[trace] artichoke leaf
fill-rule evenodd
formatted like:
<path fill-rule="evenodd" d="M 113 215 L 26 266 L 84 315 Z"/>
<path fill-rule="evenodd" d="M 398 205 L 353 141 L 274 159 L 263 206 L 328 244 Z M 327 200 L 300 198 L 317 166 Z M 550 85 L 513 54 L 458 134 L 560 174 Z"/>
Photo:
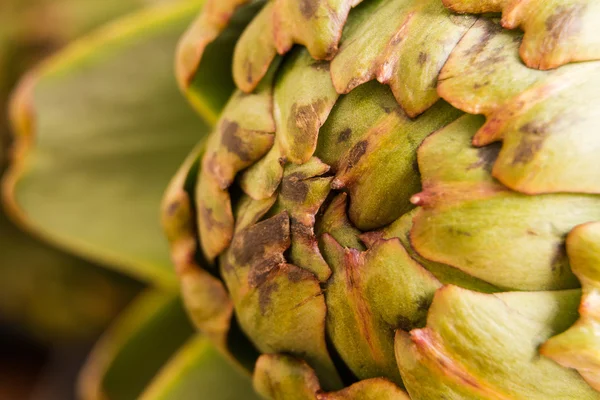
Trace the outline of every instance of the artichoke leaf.
<path fill-rule="evenodd" d="M 234 90 L 235 85 L 229 69 L 222 66 L 232 64 L 234 48 L 238 39 L 249 23 L 260 10 L 265 2 L 260 0 L 205 0 L 205 4 L 197 18 L 190 25 L 178 43 L 176 52 L 175 73 L 180 88 L 192 105 L 205 120 L 212 124 L 216 123 L 220 110 L 224 107 Z"/>
<path fill-rule="evenodd" d="M 172 180 L 164 196 L 161 213 L 162 217 L 162 224 L 170 244 L 173 263 L 180 281 L 180 290 L 190 317 L 196 328 L 220 347 L 226 348 L 227 342 L 227 336 L 233 311 L 233 305 L 222 282 L 203 269 L 198 260 L 199 245 L 196 236 L 196 218 L 191 199 L 193 191 L 193 186 L 202 154 L 204 154 L 205 142 L 201 142 L 190 154 Z"/>
<path fill-rule="evenodd" d="M 424 326 L 428 308 L 435 292 L 441 285 L 437 279 L 410 257 L 398 239 L 380 240 L 365 252 L 341 247 L 332 237 L 326 234 L 323 238 L 324 255 L 333 272 L 332 278 L 326 282 L 325 295 L 327 307 L 327 331 L 335 347 L 344 361 L 357 377 L 361 379 L 384 377 L 402 386 L 394 355 L 394 333 L 397 328 L 408 331 L 414 328 Z"/>
<path fill-rule="evenodd" d="M 472 276 L 458 269 L 445 264 L 434 262 L 423 257 L 415 251 L 411 244 L 410 233 L 413 226 L 413 219 L 420 209 L 414 209 L 379 231 L 368 232 L 360 235 L 360 238 L 371 248 L 379 239 L 387 239 L 398 238 L 409 255 L 422 266 L 430 272 L 443 284 L 451 284 L 475 291 L 490 293 L 502 291 L 502 290 L 482 280 Z"/>
<path fill-rule="evenodd" d="M 290 217 L 286 211 L 282 211 L 261 221 L 238 230 L 234 236 L 231 247 L 219 258 L 221 273 L 233 300 L 237 318 L 242 329 L 258 349 L 263 353 L 287 353 L 301 357 L 314 367 L 326 387 L 338 388 L 341 383 L 327 349 L 325 338 L 325 319 L 326 309 L 324 297 L 317 278 L 307 270 L 285 262 L 284 252 L 291 246 Z M 246 224 L 260 218 L 267 213 L 269 203 L 261 200 L 247 200 L 255 203 L 240 208 L 240 212 L 253 213 L 253 216 L 242 216 L 238 218 Z"/>
<path fill-rule="evenodd" d="M 361 233 L 357 228 L 353 226 L 348 217 L 346 212 L 347 208 L 347 193 L 340 193 L 335 197 L 327 207 L 323 215 L 318 222 L 316 226 L 316 231 L 320 241 L 320 245 L 322 249 L 324 234 L 328 234 L 340 244 L 344 247 L 360 250 L 364 250 L 365 248 L 359 237 Z"/>
<path fill-rule="evenodd" d="M 427 138 L 418 151 L 418 160 L 423 182 L 423 192 L 413 196 L 413 202 L 421 207 L 415 216 L 410 236 L 412 245 L 419 254 L 429 260 L 453 266 L 470 275 L 500 288 L 516 290 L 554 290 L 575 288 L 579 286 L 576 278 L 571 271 L 564 247 L 564 237 L 576 225 L 600 219 L 600 196 L 584 194 L 553 194 L 530 196 L 509 190 L 491 176 L 490 171 L 499 150 L 493 146 L 475 148 L 470 145 L 472 136 L 481 125 L 481 117 L 468 115 L 461 118 Z"/>
<path fill-rule="evenodd" d="M 249 24 L 240 37 L 235 46 L 233 57 L 233 78 L 238 88 L 247 93 L 251 93 L 263 79 L 277 54 L 275 46 L 273 30 L 273 12 L 274 2 L 267 3 L 257 16 Z"/>
<path fill-rule="evenodd" d="M 344 155 L 368 134 L 370 128 L 376 125 L 390 113 L 398 109 L 398 105 L 389 88 L 373 80 L 357 87 L 348 94 L 340 96 L 325 123 L 320 130 L 315 155 L 337 172 Z M 355 117 L 360 113 L 360 118 Z"/>
<path fill-rule="evenodd" d="M 332 177 L 321 176 L 329 171 L 329 166 L 314 156 L 307 163 L 300 165 L 288 164 L 285 169 L 280 191 L 277 197 L 277 201 L 272 212 L 277 213 L 278 211 L 289 210 L 290 222 L 291 243 L 288 258 L 291 263 L 312 272 L 321 282 L 325 282 L 331 274 L 331 270 L 323 258 L 319 249 L 314 230 L 316 215 L 330 192 Z"/>
<path fill-rule="evenodd" d="M 261 356 L 257 362 L 253 379 L 256 390 L 267 399 L 272 400 L 351 400 L 355 399 L 366 400 L 410 400 L 405 392 L 389 380 L 382 378 L 373 378 L 360 381 L 344 389 L 334 392 L 325 392 L 321 390 L 319 381 L 314 371 L 303 361 L 287 355 L 275 354 Z"/>
<path fill-rule="evenodd" d="M 274 91 L 274 111 L 277 130 L 276 137 L 283 156 L 286 161 L 297 164 L 302 164 L 308 161 L 313 155 L 317 146 L 319 130 L 324 123 L 336 102 L 338 95 L 332 84 L 329 71 L 329 62 L 315 61 L 305 49 L 296 49 L 287 56 L 278 74 Z"/>
<path fill-rule="evenodd" d="M 331 63 L 332 80 L 338 93 L 347 93 L 364 82 L 374 79 L 389 85 L 398 102 L 409 116 L 414 117 L 422 113 L 432 106 L 439 98 L 436 89 L 438 75 L 446 60 L 460 39 L 476 20 L 473 16 L 455 16 L 443 6 L 439 0 L 396 0 L 388 1 L 381 0 L 367 2 L 359 7 L 349 20 L 344 32 L 339 52 Z"/>
<path fill-rule="evenodd" d="M 540 352 L 544 355 L 551 358 L 565 367 L 577 369 L 591 386 L 600 392 L 600 250 L 600 223 L 594 222 L 575 227 L 569 234 L 567 238 L 567 252 L 571 261 L 573 271 L 578 277 L 582 283 L 583 293 L 579 309 L 580 318 L 569 330 L 550 339 L 542 345 Z"/>
<path fill-rule="evenodd" d="M 234 224 L 230 195 L 228 191 L 239 171 L 252 165 L 273 147 L 274 140 L 275 122 L 273 118 L 273 77 L 277 64 L 274 64 L 269 79 L 264 79 L 262 84 L 254 93 L 248 94 L 238 91 L 234 94 L 225 107 L 215 129 L 208 138 L 206 150 L 202 157 L 201 171 L 198 175 L 198 183 L 196 193 L 196 207 L 198 211 L 198 228 L 202 250 L 209 261 L 214 260 L 229 244 L 233 236 Z"/>
<path fill-rule="evenodd" d="M 511 292 L 491 294 L 482 294 L 450 285 L 437 291 L 428 315 L 427 326 L 407 333 L 399 330 L 396 335 L 396 357 L 404 383 L 411 397 L 426 400 L 432 400 L 440 398 L 506 400 L 518 398 L 537 400 L 554 399 L 600 399 L 600 393 L 591 388 L 575 370 L 565 368 L 551 360 L 539 356 L 539 345 L 548 338 L 567 329 L 577 319 L 577 304 L 581 292 L 577 290 L 542 292 Z"/>
<path fill-rule="evenodd" d="M 178 45 L 176 59 L 176 74 L 178 82 L 182 88 L 188 87 L 193 79 L 197 72 L 207 46 L 216 39 L 228 26 L 236 9 L 250 2 L 250 0 L 206 0 L 201 12 L 185 32 Z"/>
<path fill-rule="evenodd" d="M 285 161 L 282 156 L 282 152 L 278 142 L 276 140 L 274 144 L 264 157 L 243 172 L 242 173 L 239 180 L 240 186 L 245 193 L 254 199 L 259 200 L 264 200 L 272 197 L 280 185 L 283 175 Z"/>
<path fill-rule="evenodd" d="M 344 189 L 348 192 L 350 200 L 349 215 L 351 221 L 361 230 L 377 229 L 392 222 L 414 207 L 410 201 L 411 197 L 421 190 L 421 181 L 416 169 L 416 150 L 423 140 L 434 131 L 445 126 L 460 116 L 461 112 L 441 100 L 426 112 L 414 120 L 410 118 L 397 106 L 392 109 L 380 109 L 385 115 L 366 131 L 362 139 L 357 141 L 342 157 L 332 186 L 337 189 Z"/>
<path fill-rule="evenodd" d="M 284 54 L 290 50 L 295 42 L 306 47 L 312 57 L 318 60 L 328 60 L 335 55 L 342 32 L 351 8 L 359 4 L 363 0 L 274 0 L 273 21 L 273 31 L 275 39 L 275 43 L 278 53 Z"/>
<path fill-rule="evenodd" d="M 597 24 L 600 13 L 600 4 L 593 0 L 474 0 L 442 0 L 445 5 L 455 12 L 464 13 L 477 13 L 502 12 L 502 26 L 507 29 L 513 29 L 520 27 L 526 32 L 520 48 L 520 54 L 525 64 L 530 68 L 549 69 L 556 68 L 571 62 L 595 60 L 600 60 L 600 37 Z"/>
<path fill-rule="evenodd" d="M 235 400 L 239 399 L 260 400 L 259 396 L 253 391 L 251 378 L 242 370 L 237 367 L 214 347 L 208 339 L 200 335 L 196 335 L 185 343 L 172 358 L 168 361 L 139 398 L 143 400 L 194 400 L 199 399 L 222 400 Z"/>
<path fill-rule="evenodd" d="M 208 128 L 183 101 L 173 80 L 172 52 L 179 36 L 191 19 L 197 5 L 195 1 L 147 9 L 125 18 L 73 44 L 53 58 L 23 82 L 12 103 L 12 117 L 17 136 L 15 162 L 4 182 L 4 192 L 10 211 L 29 229 L 58 245 L 148 281 L 170 287 L 176 286 L 168 249 L 157 215 L 163 191 L 181 161 Z M 150 64 L 153 68 L 139 68 Z"/>
<path fill-rule="evenodd" d="M 493 176 L 512 189 L 528 194 L 559 193 L 600 193 L 600 164 L 595 156 L 600 150 L 600 139 L 596 132 L 596 127 L 600 122 L 597 103 L 600 99 L 597 88 L 600 84 L 600 61 L 571 64 L 552 71 L 543 71 L 527 68 L 519 59 L 518 48 L 523 34 L 504 30 L 494 21 L 482 18 L 467 33 L 458 44 L 440 74 L 438 91 L 442 97 L 456 107 L 470 113 L 484 114 L 488 120 L 478 131 L 473 140 L 474 145 L 483 146 L 496 141 L 503 141 L 502 149 L 493 167 Z"/>
<path fill-rule="evenodd" d="M 96 345 L 83 368 L 78 383 L 78 390 L 82 399 L 91 400 L 109 398 L 115 400 L 128 400 L 137 398 L 160 368 L 183 343 L 194 334 L 194 329 L 190 324 L 180 299 L 177 295 L 153 290 L 148 290 L 139 296 L 117 320 Z"/>

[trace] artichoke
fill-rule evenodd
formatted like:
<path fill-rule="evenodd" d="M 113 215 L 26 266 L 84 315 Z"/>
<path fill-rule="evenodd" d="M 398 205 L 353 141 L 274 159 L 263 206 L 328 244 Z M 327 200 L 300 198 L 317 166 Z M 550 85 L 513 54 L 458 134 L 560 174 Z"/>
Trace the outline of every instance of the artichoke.
<path fill-rule="evenodd" d="M 190 339 L 144 392 L 145 398 L 254 398 L 244 371 L 251 373 L 254 390 L 266 399 L 600 399 L 600 162 L 600 137 L 595 131 L 600 120 L 600 32 L 595 22 L 600 15 L 600 3 L 592 0 L 271 0 L 209 0 L 178 43 L 174 73 L 195 114 L 184 106 L 170 82 L 169 51 L 199 3 L 191 0 L 133 17 L 78 45 L 21 87 L 12 106 L 21 135 L 18 159 L 5 185 L 11 207 L 26 223 L 63 245 L 158 283 L 166 293 L 178 287 L 190 319 L 202 335 Z M 154 293 L 123 318 L 123 325 L 137 320 L 137 333 L 116 341 L 136 349 L 139 365 L 147 350 L 164 353 L 151 362 L 159 365 L 190 333 L 168 335 L 181 311 L 173 297 Z M 162 202 L 162 222 L 170 247 L 170 261 L 154 217 L 159 188 L 173 163 L 198 142 L 172 180 Z M 97 393 L 110 382 L 111 358 L 98 369 L 93 356 L 81 385 Z M 116 326 L 108 340 L 134 330 Z M 218 381 L 216 371 L 228 371 L 230 383 Z M 143 391 L 139 387 L 125 395 L 107 398 L 133 398 Z M 164 267 L 173 262 L 178 280 Z"/>

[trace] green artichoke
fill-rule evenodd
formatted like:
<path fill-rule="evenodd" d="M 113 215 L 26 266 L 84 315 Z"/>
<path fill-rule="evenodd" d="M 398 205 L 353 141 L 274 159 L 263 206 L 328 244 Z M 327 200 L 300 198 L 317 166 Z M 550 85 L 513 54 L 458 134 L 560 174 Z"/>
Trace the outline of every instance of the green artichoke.
<path fill-rule="evenodd" d="M 130 18 L 73 47 L 21 87 L 13 103 L 13 118 L 20 133 L 18 158 L 4 188 L 11 208 L 27 223 L 57 243 L 157 283 L 164 294 L 148 294 L 107 337 L 90 361 L 81 385 L 86 398 L 134 398 L 254 398 L 246 373 L 251 373 L 254 390 L 266 399 L 600 399 L 600 136 L 595 132 L 600 121 L 600 3 L 592 0 L 271 0 L 209 0 L 178 43 L 175 70 L 179 86 L 196 112 L 186 108 L 171 81 L 171 51 L 199 1 L 184 1 Z M 162 200 L 162 222 L 170 247 L 170 258 L 155 216 L 162 188 L 178 161 L 191 151 Z M 191 321 L 202 334 L 192 339 L 174 295 L 179 290 Z M 187 339 L 187 343 L 147 387 L 158 366 Z M 139 368 L 144 374 L 132 387 L 121 387 Z"/>

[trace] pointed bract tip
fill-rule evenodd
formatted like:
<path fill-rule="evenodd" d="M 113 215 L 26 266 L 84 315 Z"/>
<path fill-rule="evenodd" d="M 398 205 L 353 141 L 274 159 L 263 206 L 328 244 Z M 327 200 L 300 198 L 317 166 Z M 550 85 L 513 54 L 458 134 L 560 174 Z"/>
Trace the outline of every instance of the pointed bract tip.
<path fill-rule="evenodd" d="M 425 203 L 425 197 L 423 193 L 419 193 L 412 196 L 411 195 L 410 202 L 413 204 L 417 206 L 423 206 Z"/>
<path fill-rule="evenodd" d="M 335 178 L 331 183 L 331 188 L 335 190 L 339 190 L 344 188 L 345 186 L 344 182 L 337 178 Z"/>

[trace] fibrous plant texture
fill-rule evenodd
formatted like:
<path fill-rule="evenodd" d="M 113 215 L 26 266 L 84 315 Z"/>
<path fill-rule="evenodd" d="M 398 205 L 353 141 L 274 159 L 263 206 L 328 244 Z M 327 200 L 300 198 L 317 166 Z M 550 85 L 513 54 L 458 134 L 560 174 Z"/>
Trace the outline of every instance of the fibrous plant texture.
<path fill-rule="evenodd" d="M 23 84 L 13 103 L 14 120 L 20 134 L 15 165 L 4 186 L 11 209 L 59 243 L 153 282 L 170 295 L 148 295 L 124 319 L 126 327 L 113 333 L 126 352 L 100 346 L 87 370 L 84 393 L 108 388 L 125 399 L 136 398 L 150 378 L 123 392 L 119 384 L 147 356 L 152 367 L 165 363 L 168 353 L 181 349 L 145 393 L 144 399 L 256 398 L 241 370 L 252 374 L 255 392 L 274 400 L 400 399 L 577 400 L 600 399 L 600 134 L 600 3 L 595 0 L 182 0 L 182 4 L 136 17 L 84 42 L 42 71 L 37 82 Z M 170 243 L 170 259 L 155 217 L 163 187 L 194 142 L 198 143 L 170 183 L 162 204 L 162 224 Z M 202 2 L 204 8 L 178 43 L 174 74 L 195 113 L 190 110 L 172 85 L 172 53 L 181 30 Z M 180 290 L 188 314 L 201 335 L 180 346 L 191 333 L 172 293 Z M 236 380 L 229 385 L 217 376 Z"/>
<path fill-rule="evenodd" d="M 318 0 L 255 2 L 239 1 L 210 2 L 179 44 L 177 72 L 180 85 L 202 113 L 199 93 L 215 83 L 211 53 L 230 49 L 235 88 L 207 140 L 180 171 L 166 197 L 163 213 L 187 304 L 197 326 L 227 350 L 229 329 L 240 329 L 261 354 L 253 379 L 258 392 L 273 399 L 406 398 L 403 387 L 413 399 L 599 399 L 600 349 L 597 296 L 600 236 L 600 139 L 596 128 L 600 122 L 600 60 L 600 3 L 592 1 Z"/>

